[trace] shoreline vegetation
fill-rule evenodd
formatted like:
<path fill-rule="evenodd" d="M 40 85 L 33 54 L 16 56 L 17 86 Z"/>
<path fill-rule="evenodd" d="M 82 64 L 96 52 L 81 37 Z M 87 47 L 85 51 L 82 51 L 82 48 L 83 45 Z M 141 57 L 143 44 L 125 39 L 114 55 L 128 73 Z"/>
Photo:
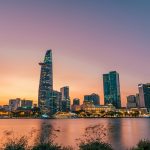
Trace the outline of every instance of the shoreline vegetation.
<path fill-rule="evenodd" d="M 4 147 L 0 150 L 77 150 L 70 146 L 64 147 L 60 145 L 54 143 L 50 141 L 46 143 L 37 143 L 33 146 L 32 147 L 28 147 L 27 143 L 27 139 L 24 137 L 22 137 L 19 139 L 12 140 L 5 144 Z M 95 140 L 97 141 L 86 142 L 88 143 L 82 143 L 79 145 L 77 149 L 80 150 L 115 150 L 111 145 L 111 144 Z M 128 150 L 150 150 L 150 141 L 148 140 L 140 140 L 137 144 L 137 145 L 129 149 L 125 149 Z"/>
<path fill-rule="evenodd" d="M 38 131 L 35 130 L 31 131 L 31 135 L 29 136 L 18 136 L 16 137 L 13 132 L 9 131 L 5 131 L 5 136 L 3 137 L 7 139 L 4 143 L 0 143 L 1 145 L 0 149 L 3 150 L 116 150 L 118 149 L 114 149 L 112 145 L 107 141 L 107 137 L 109 133 L 113 132 L 113 126 L 109 127 L 111 128 L 106 128 L 104 125 L 100 124 L 88 126 L 85 130 L 84 134 L 82 136 L 75 140 L 76 146 L 77 147 L 59 145 L 56 141 L 55 143 L 58 132 L 62 132 L 59 130 L 55 130 L 50 124 L 44 123 L 42 125 L 41 131 L 37 130 Z M 130 148 L 125 149 L 127 150 L 150 150 L 150 140 L 146 139 L 144 139 L 139 141 L 136 145 Z M 31 138 L 33 138 L 32 145 L 30 142 Z"/>

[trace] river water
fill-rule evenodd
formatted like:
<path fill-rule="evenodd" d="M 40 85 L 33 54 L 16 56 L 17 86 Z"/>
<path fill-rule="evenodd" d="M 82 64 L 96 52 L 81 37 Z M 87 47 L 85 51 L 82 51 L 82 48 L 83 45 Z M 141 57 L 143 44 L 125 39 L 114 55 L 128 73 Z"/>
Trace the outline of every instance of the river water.
<path fill-rule="evenodd" d="M 113 148 L 117 150 L 125 150 L 137 144 L 137 142 L 141 139 L 150 139 L 150 119 L 148 118 L 111 118 L 101 118 L 99 119 L 52 119 L 48 120 L 32 119 L 1 119 L 0 122 L 0 143 L 1 145 L 6 142 L 10 138 L 14 138 L 24 136 L 28 137 L 29 143 L 30 144 L 32 145 L 35 141 L 39 139 L 43 139 L 45 140 L 50 136 L 52 136 L 55 143 L 61 144 L 65 146 L 69 145 L 77 149 L 77 144 L 78 144 L 80 140 L 75 140 L 83 137 L 81 136 L 84 135 L 86 127 L 100 126 L 97 130 L 101 130 L 100 133 L 101 133 L 105 132 L 106 134 L 104 138 L 103 139 L 111 144 L 112 144 Z"/>

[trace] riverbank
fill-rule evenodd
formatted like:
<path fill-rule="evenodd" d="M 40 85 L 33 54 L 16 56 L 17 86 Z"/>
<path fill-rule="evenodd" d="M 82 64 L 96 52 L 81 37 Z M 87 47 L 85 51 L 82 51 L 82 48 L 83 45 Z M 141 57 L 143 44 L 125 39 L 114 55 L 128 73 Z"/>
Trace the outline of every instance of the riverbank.
<path fill-rule="evenodd" d="M 106 136 L 106 142 L 111 144 L 114 149 L 121 150 L 126 150 L 136 145 L 140 139 L 150 139 L 149 129 L 150 127 L 150 119 L 146 118 L 87 118 L 65 119 L 33 119 L 29 118 L 31 119 L 0 119 L 0 143 L 5 142 L 14 136 L 20 137 L 25 135 L 28 136 L 28 140 L 30 145 L 34 144 L 34 139 L 39 137 L 43 137 L 43 135 L 45 135 L 47 140 L 49 136 L 48 134 L 50 130 L 49 127 L 52 127 L 55 135 L 56 135 L 56 137 L 54 141 L 60 145 L 64 146 L 68 146 L 69 145 L 75 149 L 76 149 L 78 144 L 76 140 L 77 139 L 81 137 L 84 133 L 86 128 L 91 126 L 100 125 L 100 128 L 100 130 L 104 128 L 101 125 L 105 126 Z"/>
<path fill-rule="evenodd" d="M 88 129 L 92 130 L 93 134 L 95 134 L 94 128 L 98 126 L 96 126 L 94 127 L 87 128 L 85 135 L 81 138 L 79 138 L 80 142 L 77 148 L 75 149 L 70 146 L 66 146 L 60 145 L 56 143 L 51 139 L 50 138 L 47 142 L 43 136 L 43 139 L 42 139 L 39 137 L 37 137 L 38 141 L 37 139 L 33 146 L 29 146 L 28 144 L 28 140 L 26 136 L 23 136 L 19 138 L 13 138 L 8 140 L 1 148 L 1 150 L 119 150 L 121 149 L 114 149 L 110 143 L 107 143 L 103 141 L 103 138 L 105 137 L 99 137 L 104 131 L 101 132 L 97 134 L 97 132 L 95 138 L 93 138 L 93 135 L 89 135 L 90 131 L 89 133 Z M 136 145 L 130 148 L 130 150 L 150 150 L 150 140 L 147 140 L 143 139 L 145 140 L 140 140 Z M 87 135 L 88 137 L 88 138 L 86 137 Z"/>
<path fill-rule="evenodd" d="M 0 119 L 95 119 L 93 118 L 97 119 L 110 118 L 114 119 L 113 118 L 115 119 L 118 118 L 129 118 L 127 119 L 132 118 L 130 119 L 134 118 L 138 118 L 136 119 L 141 118 L 150 118 L 150 116 L 142 116 L 144 117 L 141 116 L 139 117 L 66 117 L 62 118 L 64 117 L 60 118 L 49 117 L 45 118 L 41 117 L 34 118 L 36 117 L 0 117 Z"/>

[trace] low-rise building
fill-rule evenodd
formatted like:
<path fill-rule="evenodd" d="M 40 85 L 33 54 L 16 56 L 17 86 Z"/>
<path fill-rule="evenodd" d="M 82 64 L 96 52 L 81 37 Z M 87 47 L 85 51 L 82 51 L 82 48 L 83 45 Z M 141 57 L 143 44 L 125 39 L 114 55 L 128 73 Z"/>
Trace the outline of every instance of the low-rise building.
<path fill-rule="evenodd" d="M 98 112 L 105 111 L 106 112 L 111 111 L 115 111 L 115 107 L 111 104 L 98 106 L 99 105 L 95 106 L 92 102 L 84 102 L 81 106 L 81 110 L 85 111 L 85 112 L 89 111 L 87 112 Z"/>
<path fill-rule="evenodd" d="M 23 99 L 25 100 L 21 100 L 21 107 L 28 108 L 32 108 L 33 102 L 32 100 L 27 100 Z"/>
<path fill-rule="evenodd" d="M 3 105 L 3 109 L 6 111 L 10 111 L 10 109 L 9 105 Z"/>
<path fill-rule="evenodd" d="M 81 106 L 79 105 L 72 105 L 71 108 L 72 112 L 79 112 L 81 110 Z"/>
<path fill-rule="evenodd" d="M 17 110 L 17 108 L 21 106 L 21 102 L 20 104 L 21 99 L 19 98 L 15 98 L 17 99 L 10 99 L 9 102 L 9 107 L 11 111 L 13 111 Z"/>
<path fill-rule="evenodd" d="M 94 105 L 100 105 L 100 98 L 98 94 L 92 93 L 94 94 L 88 95 L 84 95 L 84 102 L 93 102 Z"/>
<path fill-rule="evenodd" d="M 81 110 L 80 101 L 80 99 L 76 98 L 74 98 L 73 101 L 73 103 L 71 107 L 71 111 L 73 112 L 77 112 Z"/>
<path fill-rule="evenodd" d="M 136 108 L 137 107 L 136 96 L 134 95 L 130 95 L 128 96 L 127 97 L 127 108 Z"/>

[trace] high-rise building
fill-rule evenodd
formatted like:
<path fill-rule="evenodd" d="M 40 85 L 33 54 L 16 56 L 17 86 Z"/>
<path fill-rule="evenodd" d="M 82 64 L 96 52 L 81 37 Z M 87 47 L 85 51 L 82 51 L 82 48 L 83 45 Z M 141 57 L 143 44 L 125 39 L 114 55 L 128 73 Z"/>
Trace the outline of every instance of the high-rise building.
<path fill-rule="evenodd" d="M 32 108 L 33 102 L 32 100 L 21 100 L 21 107 L 23 107 Z"/>
<path fill-rule="evenodd" d="M 61 96 L 62 98 L 61 93 L 62 92 L 57 91 L 53 91 L 53 96 L 54 106 L 55 110 L 54 108 L 54 113 L 59 112 L 57 111 L 61 111 L 61 104 L 62 106 L 61 101 Z"/>
<path fill-rule="evenodd" d="M 39 86 L 38 101 L 38 105 L 41 110 L 43 113 L 48 110 L 52 107 L 54 107 L 50 105 L 54 104 L 48 101 L 52 99 L 51 95 L 52 97 L 53 93 L 52 95 L 53 91 L 53 76 L 52 59 L 52 50 L 47 50 L 44 60 L 44 62 L 38 64 L 41 66 L 40 82 Z"/>
<path fill-rule="evenodd" d="M 121 103 L 120 88 L 119 75 L 116 71 L 112 71 L 107 74 L 103 74 L 103 81 L 104 95 L 104 99 L 105 105 L 107 104 L 111 104 L 117 108 L 120 108 L 121 107 Z"/>
<path fill-rule="evenodd" d="M 69 88 L 70 87 L 67 86 L 63 87 L 60 89 L 61 95 L 62 109 L 61 107 L 62 111 L 67 112 L 65 111 L 70 111 L 70 99 L 69 92 Z"/>
<path fill-rule="evenodd" d="M 127 97 L 127 108 L 136 108 L 137 106 L 136 99 L 135 95 L 130 95 L 128 96 Z"/>
<path fill-rule="evenodd" d="M 84 98 L 84 102 L 93 102 L 94 105 L 100 105 L 100 98 L 98 94 L 92 93 L 94 94 L 89 95 L 85 95 Z"/>
<path fill-rule="evenodd" d="M 49 108 L 50 112 L 50 114 L 54 114 L 59 111 L 61 110 L 61 92 L 56 91 L 52 90 L 54 91 L 49 91 L 47 95 L 47 100 L 46 104 Z"/>
<path fill-rule="evenodd" d="M 146 83 L 148 84 L 139 84 L 138 86 L 139 92 L 139 96 L 140 100 L 139 103 L 140 107 L 146 107 L 150 112 L 150 83 Z"/>
<path fill-rule="evenodd" d="M 69 86 L 64 86 L 66 87 L 62 87 L 60 90 L 60 91 L 62 94 L 62 100 L 70 100 L 69 93 Z"/>

